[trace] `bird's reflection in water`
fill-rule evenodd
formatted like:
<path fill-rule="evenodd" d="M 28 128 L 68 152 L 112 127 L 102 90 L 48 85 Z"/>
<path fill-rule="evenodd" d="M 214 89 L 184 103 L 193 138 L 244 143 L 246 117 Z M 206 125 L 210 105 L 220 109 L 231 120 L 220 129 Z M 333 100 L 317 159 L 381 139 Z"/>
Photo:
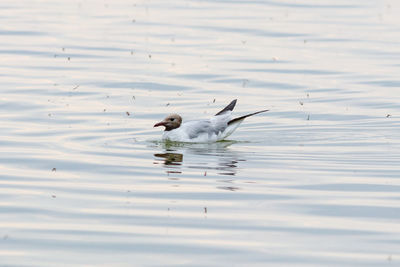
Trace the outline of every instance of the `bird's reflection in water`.
<path fill-rule="evenodd" d="M 202 144 L 192 144 L 172 142 L 166 142 L 158 143 L 158 146 L 164 150 L 163 153 L 154 154 L 156 159 L 155 164 L 159 164 L 161 160 L 168 174 L 175 173 L 182 173 L 186 169 L 196 169 L 201 170 L 201 173 L 205 176 L 215 172 L 219 175 L 225 175 L 232 176 L 236 175 L 238 164 L 241 161 L 246 161 L 236 152 L 231 151 L 228 147 L 235 143 L 234 141 L 225 141 L 221 142 Z M 231 186 L 226 187 L 220 187 L 218 188 L 234 191 L 239 188 Z"/>
<path fill-rule="evenodd" d="M 179 153 L 170 153 L 166 152 L 168 153 L 160 153 L 154 154 L 155 157 L 164 159 L 164 163 L 163 164 L 167 167 L 168 167 L 167 173 L 181 173 L 181 171 L 174 170 L 170 170 L 177 167 L 179 167 L 182 163 L 183 159 L 183 155 Z"/>
<path fill-rule="evenodd" d="M 181 165 L 181 164 L 183 160 L 183 155 L 179 153 L 160 153 L 158 154 L 154 154 L 154 156 L 165 159 L 164 160 L 164 164 L 166 165 L 170 165 L 177 166 Z"/>

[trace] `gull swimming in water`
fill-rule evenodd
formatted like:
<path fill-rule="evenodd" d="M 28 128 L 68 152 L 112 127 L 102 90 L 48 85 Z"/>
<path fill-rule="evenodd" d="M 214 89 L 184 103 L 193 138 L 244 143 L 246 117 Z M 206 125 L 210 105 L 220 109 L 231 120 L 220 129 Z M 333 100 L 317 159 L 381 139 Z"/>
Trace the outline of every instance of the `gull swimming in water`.
<path fill-rule="evenodd" d="M 185 122 L 182 123 L 182 117 L 177 114 L 172 114 L 168 116 L 162 121 L 155 124 L 153 127 L 164 126 L 165 128 L 162 138 L 163 140 L 167 140 L 181 142 L 193 142 L 197 143 L 214 142 L 223 140 L 232 134 L 238 127 L 245 118 L 264 112 L 269 110 L 263 110 L 242 116 L 236 118 L 232 118 L 231 114 L 236 104 L 237 100 L 235 99 L 228 105 L 225 108 L 209 119 L 194 120 Z"/>

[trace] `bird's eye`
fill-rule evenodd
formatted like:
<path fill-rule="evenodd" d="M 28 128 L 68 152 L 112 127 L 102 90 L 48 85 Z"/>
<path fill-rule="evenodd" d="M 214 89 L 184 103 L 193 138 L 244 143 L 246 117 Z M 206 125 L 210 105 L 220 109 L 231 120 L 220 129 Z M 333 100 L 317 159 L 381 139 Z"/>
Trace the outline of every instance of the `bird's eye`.
<path fill-rule="evenodd" d="M 174 121 L 175 119 L 174 118 L 170 118 L 170 121 Z"/>

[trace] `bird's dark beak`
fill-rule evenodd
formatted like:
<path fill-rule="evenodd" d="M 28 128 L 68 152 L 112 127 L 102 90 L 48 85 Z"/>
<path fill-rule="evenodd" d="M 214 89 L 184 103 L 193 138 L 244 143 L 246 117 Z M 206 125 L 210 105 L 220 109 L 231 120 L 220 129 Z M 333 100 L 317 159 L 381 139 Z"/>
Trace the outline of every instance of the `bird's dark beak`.
<path fill-rule="evenodd" d="M 162 121 L 157 123 L 153 126 L 156 127 L 161 126 L 165 126 L 166 122 L 164 121 Z"/>

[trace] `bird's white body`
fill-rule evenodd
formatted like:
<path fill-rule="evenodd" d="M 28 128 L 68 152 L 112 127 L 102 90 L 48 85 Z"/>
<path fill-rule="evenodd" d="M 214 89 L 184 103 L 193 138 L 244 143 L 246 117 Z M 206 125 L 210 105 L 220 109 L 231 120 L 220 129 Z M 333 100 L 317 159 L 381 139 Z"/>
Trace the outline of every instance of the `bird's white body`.
<path fill-rule="evenodd" d="M 220 115 L 214 116 L 209 119 L 188 121 L 181 124 L 180 127 L 169 131 L 164 131 L 162 138 L 163 140 L 167 140 L 181 142 L 193 142 L 197 143 L 214 142 L 222 140 L 226 138 L 233 133 L 243 120 L 238 121 L 229 125 L 227 124 L 231 119 L 231 111 L 228 111 Z"/>

